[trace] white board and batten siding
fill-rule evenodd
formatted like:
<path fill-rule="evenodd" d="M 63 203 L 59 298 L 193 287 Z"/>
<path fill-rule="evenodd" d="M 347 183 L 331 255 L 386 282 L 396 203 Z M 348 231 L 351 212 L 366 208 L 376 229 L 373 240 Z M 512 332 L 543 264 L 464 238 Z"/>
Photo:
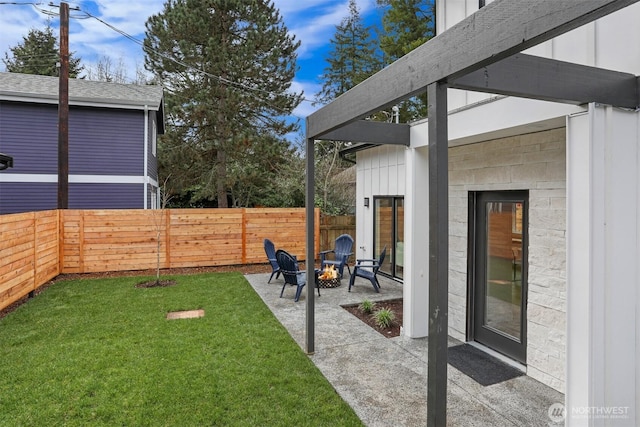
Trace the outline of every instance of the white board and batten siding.
<path fill-rule="evenodd" d="M 373 258 L 373 222 L 374 196 L 396 196 L 405 194 L 405 147 L 388 145 L 378 147 L 357 153 L 356 215 L 356 239 L 358 246 L 355 251 L 356 258 Z M 364 206 L 364 197 L 369 197 L 369 207 Z"/>

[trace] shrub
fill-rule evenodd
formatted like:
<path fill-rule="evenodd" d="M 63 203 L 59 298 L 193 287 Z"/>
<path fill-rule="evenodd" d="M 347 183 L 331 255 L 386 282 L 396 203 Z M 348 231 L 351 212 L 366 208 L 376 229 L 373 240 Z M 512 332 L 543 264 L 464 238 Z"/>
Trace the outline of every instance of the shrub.
<path fill-rule="evenodd" d="M 376 303 L 369 300 L 365 300 L 359 305 L 359 309 L 364 313 L 367 314 L 371 314 L 376 306 Z"/>
<path fill-rule="evenodd" d="M 373 317 L 377 326 L 381 328 L 387 328 L 391 326 L 394 322 L 395 318 L 395 313 L 391 310 L 387 308 L 382 308 L 373 313 Z"/>

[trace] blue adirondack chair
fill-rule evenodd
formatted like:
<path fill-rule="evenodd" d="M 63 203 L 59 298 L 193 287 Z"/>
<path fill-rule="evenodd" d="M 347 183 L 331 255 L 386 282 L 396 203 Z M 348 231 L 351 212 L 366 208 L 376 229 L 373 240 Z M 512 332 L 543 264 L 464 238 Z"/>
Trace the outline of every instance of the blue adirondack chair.
<path fill-rule="evenodd" d="M 353 254 L 352 250 L 354 241 L 350 235 L 346 234 L 342 234 L 335 240 L 335 249 L 320 252 L 321 260 L 321 268 L 323 271 L 326 265 L 334 265 L 341 277 L 343 276 L 343 271 L 345 264 L 350 274 L 352 273 L 348 264 L 349 257 Z M 334 254 L 333 260 L 326 258 L 330 252 Z"/>
<path fill-rule="evenodd" d="M 352 287 L 354 285 L 356 277 L 361 277 L 370 281 L 376 293 L 379 293 L 380 285 L 377 278 L 377 274 L 380 267 L 383 263 L 386 255 L 386 246 L 385 246 L 378 259 L 358 259 L 356 262 L 353 273 L 350 278 L 348 291 L 350 292 Z"/>
<path fill-rule="evenodd" d="M 281 272 L 285 281 L 280 296 L 282 298 L 285 289 L 287 285 L 296 286 L 295 301 L 297 303 L 301 295 L 302 290 L 306 284 L 306 271 L 299 270 L 298 262 L 295 257 L 291 255 L 287 252 L 281 249 L 276 251 L 276 258 Z M 318 296 L 320 296 L 320 291 L 317 279 L 317 277 L 319 270 L 315 270 L 315 285 L 318 290 Z"/>
<path fill-rule="evenodd" d="M 281 273 L 276 257 L 276 252 L 274 244 L 271 240 L 264 238 L 264 249 L 272 269 L 272 273 L 268 281 L 269 284 L 274 275 L 276 275 L 276 279 L 278 279 Z"/>

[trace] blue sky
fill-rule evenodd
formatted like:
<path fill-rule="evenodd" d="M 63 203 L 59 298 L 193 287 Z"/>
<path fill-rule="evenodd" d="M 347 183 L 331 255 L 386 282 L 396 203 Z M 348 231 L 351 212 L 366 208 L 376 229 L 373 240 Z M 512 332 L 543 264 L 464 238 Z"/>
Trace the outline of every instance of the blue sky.
<path fill-rule="evenodd" d="M 311 99 L 320 87 L 319 76 L 326 66 L 325 60 L 330 40 L 334 33 L 335 28 L 348 13 L 348 0 L 274 0 L 275 5 L 279 8 L 286 25 L 301 43 L 298 53 L 298 64 L 300 68 L 293 85 L 295 90 L 304 90 L 305 97 Z M 140 46 L 95 19 L 73 19 L 84 14 L 72 10 L 70 26 L 70 50 L 83 60 L 83 64 L 92 65 L 102 56 L 109 56 L 115 64 L 122 60 L 126 67 L 130 78 L 134 78 L 136 66 L 142 68 L 145 59 Z M 165 0 L 80 0 L 68 2 L 71 7 L 86 11 L 140 41 L 144 39 L 144 25 L 148 17 L 161 11 Z M 2 3 L 28 3 L 29 0 L 0 1 L 0 54 L 3 58 L 9 48 L 19 44 L 31 28 L 43 29 L 49 16 L 57 32 L 59 18 L 48 14 L 57 13 L 58 9 L 49 5 L 49 0 L 39 3 L 20 5 Z M 382 12 L 376 5 L 376 0 L 357 0 L 361 16 L 369 25 L 380 23 Z M 304 101 L 294 112 L 295 116 L 304 118 L 319 107 Z M 5 71 L 4 63 L 0 63 L 0 71 Z"/>

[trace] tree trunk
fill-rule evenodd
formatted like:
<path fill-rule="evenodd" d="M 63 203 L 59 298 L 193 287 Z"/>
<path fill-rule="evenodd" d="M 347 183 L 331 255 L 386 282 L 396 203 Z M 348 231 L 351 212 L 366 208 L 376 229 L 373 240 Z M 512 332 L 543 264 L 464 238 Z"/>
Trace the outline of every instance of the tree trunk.
<path fill-rule="evenodd" d="M 227 194 L 226 185 L 226 152 L 222 149 L 217 150 L 217 194 L 218 208 L 228 208 Z"/>

